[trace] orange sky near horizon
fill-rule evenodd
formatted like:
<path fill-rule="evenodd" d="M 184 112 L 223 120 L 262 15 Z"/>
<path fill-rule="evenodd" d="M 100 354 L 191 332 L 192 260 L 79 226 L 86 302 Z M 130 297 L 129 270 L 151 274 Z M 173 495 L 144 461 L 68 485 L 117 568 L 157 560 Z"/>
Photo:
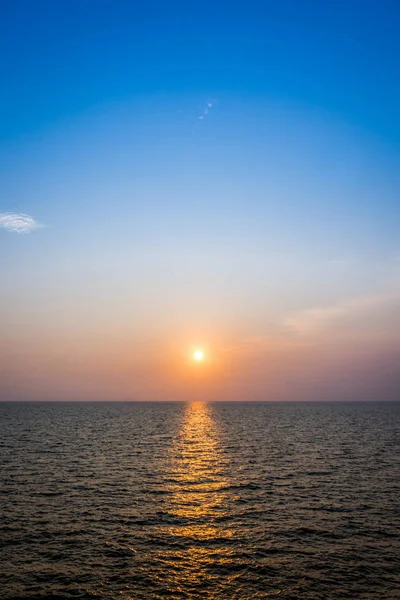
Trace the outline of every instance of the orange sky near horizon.
<path fill-rule="evenodd" d="M 45 331 L 39 336 L 20 330 L 19 336 L 2 340 L 1 399 L 64 400 L 144 400 L 273 400 L 342 399 L 347 387 L 353 392 L 347 399 L 367 399 L 379 390 L 385 394 L 385 379 L 382 375 L 383 368 L 391 383 L 396 372 L 396 361 L 399 356 L 395 331 L 390 333 L 392 318 L 384 325 L 382 317 L 383 309 L 397 313 L 397 295 L 384 301 L 366 303 L 365 299 L 346 309 L 327 310 L 325 315 L 298 315 L 296 331 L 294 325 L 282 327 L 280 333 L 246 337 L 221 335 L 189 334 L 185 329 L 175 336 L 136 340 L 127 333 L 118 337 L 114 328 L 82 335 L 78 341 L 73 332 Z M 204 351 L 204 361 L 194 361 L 193 352 L 197 349 Z M 359 326 L 353 314 L 351 328 L 347 322 L 351 311 L 358 313 Z M 374 324 L 380 328 L 381 343 L 374 329 Z"/>

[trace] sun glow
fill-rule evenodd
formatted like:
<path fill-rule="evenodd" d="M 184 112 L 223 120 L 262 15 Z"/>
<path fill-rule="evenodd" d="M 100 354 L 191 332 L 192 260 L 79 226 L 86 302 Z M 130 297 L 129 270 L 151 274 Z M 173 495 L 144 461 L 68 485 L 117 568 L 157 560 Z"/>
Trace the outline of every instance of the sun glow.
<path fill-rule="evenodd" d="M 193 359 L 198 362 L 202 361 L 204 358 L 204 354 L 202 350 L 196 350 L 193 354 Z"/>

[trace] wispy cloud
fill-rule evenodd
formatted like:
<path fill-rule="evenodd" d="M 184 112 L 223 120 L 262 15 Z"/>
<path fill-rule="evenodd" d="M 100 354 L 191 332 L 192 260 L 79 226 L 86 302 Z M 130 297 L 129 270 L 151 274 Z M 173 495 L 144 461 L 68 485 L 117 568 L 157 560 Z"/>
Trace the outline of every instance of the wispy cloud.
<path fill-rule="evenodd" d="M 337 259 L 333 259 L 329 260 L 329 264 L 337 266 L 346 266 L 354 264 L 354 259 L 344 258 L 335 258 Z"/>
<path fill-rule="evenodd" d="M 205 120 L 210 113 L 216 102 L 216 100 L 208 100 L 206 106 L 202 112 L 197 118 L 197 120 L 193 128 L 194 132 L 198 126 L 201 122 Z"/>
<path fill-rule="evenodd" d="M 43 227 L 43 226 L 32 217 L 28 215 L 21 213 L 0 213 L 0 227 L 6 230 L 11 232 L 22 233 L 29 233 L 34 230 Z"/>
<path fill-rule="evenodd" d="M 387 309 L 392 306 L 397 307 L 400 299 L 400 292 L 399 288 L 395 287 L 381 294 L 361 296 L 347 300 L 332 306 L 310 309 L 302 311 L 287 317 L 283 323 L 284 326 L 301 335 L 313 334 L 329 328 L 335 328 L 341 322 L 358 319 L 364 319 L 372 318 L 372 311 L 381 315 L 385 308 Z"/>

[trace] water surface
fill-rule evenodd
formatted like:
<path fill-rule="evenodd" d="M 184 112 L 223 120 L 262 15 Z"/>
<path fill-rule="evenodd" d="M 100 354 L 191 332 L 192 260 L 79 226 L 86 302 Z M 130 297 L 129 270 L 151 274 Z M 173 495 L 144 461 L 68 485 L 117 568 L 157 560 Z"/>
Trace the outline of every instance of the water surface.
<path fill-rule="evenodd" d="M 180 599 L 188 598 L 233 599 L 387 599 L 400 598 L 400 459 L 400 403 L 374 403 L 279 403 L 174 403 L 0 403 L 0 480 L 0 532 L 0 598 L 31 598 Z"/>

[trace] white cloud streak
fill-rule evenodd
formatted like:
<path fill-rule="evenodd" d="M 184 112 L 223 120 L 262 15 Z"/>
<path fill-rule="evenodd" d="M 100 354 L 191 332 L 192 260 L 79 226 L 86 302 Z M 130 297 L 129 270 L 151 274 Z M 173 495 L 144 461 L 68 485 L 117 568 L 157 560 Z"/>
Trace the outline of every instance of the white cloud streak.
<path fill-rule="evenodd" d="M 10 232 L 20 233 L 24 234 L 29 233 L 36 229 L 43 227 L 44 226 L 39 223 L 32 217 L 23 213 L 0 213 L 0 227 Z"/>
<path fill-rule="evenodd" d="M 206 105 L 205 109 L 203 111 L 197 118 L 197 120 L 193 128 L 193 132 L 194 131 L 200 123 L 205 120 L 210 113 L 216 101 L 214 100 L 209 100 Z"/>

